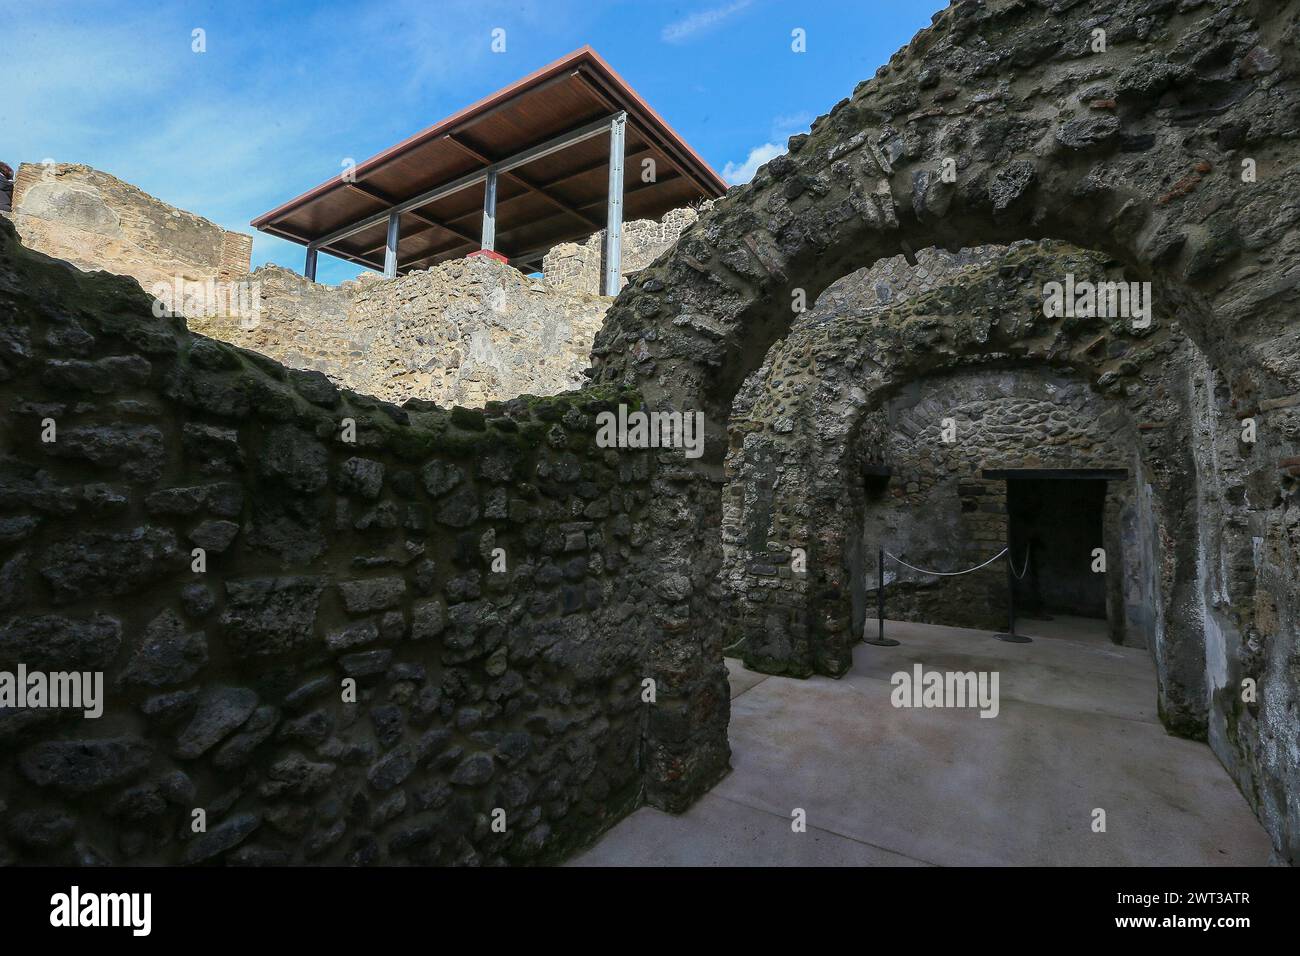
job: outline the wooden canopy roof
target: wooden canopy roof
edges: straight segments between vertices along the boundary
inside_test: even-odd
[[[388,212],[395,206],[431,192],[439,197],[399,213],[398,273],[459,257],[480,248],[484,193],[481,172],[497,162],[536,151],[539,155],[498,175],[495,249],[520,267],[534,264],[554,245],[588,236],[604,227],[609,170],[609,137],[595,134],[550,152],[544,146],[620,112],[626,112],[624,219],[655,219],[672,209],[725,193],[728,185],[589,47],[584,47],[357,165],[352,182],[337,176],[251,221],[255,228],[376,270],[384,267]],[[656,176],[652,183],[641,180],[643,160],[654,159]],[[348,235],[330,238],[364,221],[369,225]]]

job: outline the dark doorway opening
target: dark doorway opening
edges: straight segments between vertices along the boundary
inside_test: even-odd
[[[1107,619],[1107,574],[1094,571],[1095,549],[1103,548],[1106,481],[1087,478],[1025,478],[1007,480],[1009,535],[1016,606],[1027,616],[1069,615]]]

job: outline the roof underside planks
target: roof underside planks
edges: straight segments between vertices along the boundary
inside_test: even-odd
[[[358,165],[350,182],[338,176],[251,222],[255,228],[306,245],[388,210],[398,204],[617,112],[627,112],[623,219],[656,219],[672,209],[726,193],[726,184],[592,49],[585,47]],[[557,243],[585,238],[605,226],[609,168],[609,135],[598,135],[548,153],[498,176],[495,249],[520,267],[534,264]],[[481,181],[399,215],[398,272],[402,273],[466,255],[480,248],[484,187]],[[382,220],[318,248],[321,252],[382,271],[388,225]],[[645,160],[653,160],[655,175],[648,183],[642,176]]]

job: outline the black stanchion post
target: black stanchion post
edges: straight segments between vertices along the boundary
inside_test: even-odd
[[[1008,632],[995,635],[999,640],[1012,643],[1029,643],[1032,639],[1016,634],[1015,580],[1014,565],[1009,544],[1008,543],[1007,557],[1008,611],[1009,619]],[[1025,570],[1027,571],[1028,550],[1026,553],[1026,559]]]
[[[1008,632],[1010,636],[1016,636],[1016,618],[1015,589],[1014,568],[1012,564],[1010,552],[1008,555],[1008,600],[1009,622]]]
[[[885,553],[882,547],[878,552],[877,610],[878,614],[878,634],[877,639],[864,642],[876,646],[898,646],[900,642],[892,639],[886,638],[884,634],[884,609],[885,605],[884,590],[885,583],[884,572],[884,563]]]

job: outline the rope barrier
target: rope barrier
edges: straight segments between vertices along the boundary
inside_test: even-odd
[[[870,641],[863,637],[865,643],[880,646],[897,646],[899,642],[886,637],[884,632],[885,600],[884,560],[886,556],[903,566],[922,574],[941,576],[957,576],[971,573],[986,567],[1005,556],[1007,560],[1008,588],[1008,631],[994,636],[1003,641],[1014,643],[1029,643],[1033,639],[1016,634],[1015,588],[1011,578],[1022,580],[1027,573],[1030,561],[1030,549],[1027,544],[1022,571],[1016,572],[1009,545],[984,562],[974,567],[959,571],[937,571],[914,566],[882,548],[878,549],[878,574],[876,590],[877,598],[878,636]]]
[[[1012,573],[1018,580],[1022,580],[1027,573],[1030,553],[1029,546],[1027,545],[1022,571],[1018,573],[1015,571],[1014,564],[1012,557],[1008,554],[1008,562]]]
[[[887,551],[883,553],[904,566],[919,573],[943,576],[958,576],[984,568],[1008,553],[1009,548],[1005,548],[980,565],[962,571],[948,572],[923,569],[909,564],[897,556]]]

